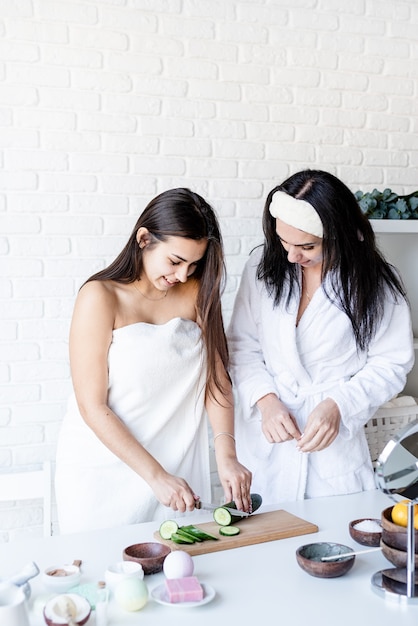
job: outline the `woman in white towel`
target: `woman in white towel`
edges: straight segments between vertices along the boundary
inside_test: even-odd
[[[220,294],[224,269],[221,235],[214,211],[203,198],[187,189],[179,188],[164,192],[151,201],[140,216],[124,249],[110,265],[87,280],[80,290],[76,302],[70,332],[70,360],[74,392],[62,425],[57,450],[56,491],[60,529],[62,533],[164,519],[193,510],[198,497],[209,502],[211,498],[209,452],[206,411],[212,428],[219,476],[227,500],[234,499],[239,508],[249,510],[251,473],[238,462],[235,449],[233,403],[230,380],[227,373],[228,351],[222,319]]]
[[[377,248],[372,227],[361,211],[353,194],[339,179],[324,171],[307,170],[295,174],[268,193],[263,216],[264,244],[253,251],[245,266],[228,333],[233,384],[236,388],[236,431],[238,456],[253,473],[252,490],[261,494],[265,504],[322,496],[350,493],[375,488],[374,477],[363,426],[380,406],[402,390],[414,359],[410,312],[402,282],[396,271],[386,262]]]

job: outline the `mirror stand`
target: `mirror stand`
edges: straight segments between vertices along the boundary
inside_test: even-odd
[[[418,603],[418,581],[415,576],[415,540],[414,517],[414,509],[415,501],[411,501],[407,503],[408,509],[407,534],[407,568],[392,568],[380,571],[375,573],[372,578],[372,587],[375,592],[389,600],[396,600],[399,602],[407,604],[412,603]]]

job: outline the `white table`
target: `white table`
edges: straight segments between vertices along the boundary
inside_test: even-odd
[[[336,541],[357,549],[363,549],[349,537],[348,524],[352,520],[364,517],[379,517],[382,510],[394,502],[377,490],[352,495],[308,500],[283,504],[278,507],[317,525],[320,529],[317,533],[202,555],[194,557],[195,573],[202,582],[210,585],[217,591],[214,600],[206,605],[192,608],[160,605],[150,600],[141,612],[125,613],[112,601],[109,606],[109,626],[122,626],[130,624],[188,626],[202,626],[273,623],[297,626],[304,624],[323,626],[334,624],[341,626],[377,625],[382,626],[416,626],[418,622],[418,604],[401,604],[386,600],[374,592],[370,583],[373,573],[392,566],[379,551],[356,557],[354,567],[343,577],[332,579],[313,578],[300,569],[296,561],[295,552],[300,545],[316,541]],[[122,560],[123,548],[137,542],[154,540],[153,534],[158,525],[153,522],[115,529],[14,542],[0,546],[0,578],[14,573],[29,561],[34,560],[41,570],[50,565],[81,559],[83,575],[81,583],[102,580],[107,564]],[[184,523],[201,523],[211,520],[211,515],[196,512],[184,518]],[[163,573],[144,577],[150,590],[164,581]],[[33,599],[45,593],[39,576],[31,582]],[[31,626],[44,626],[43,619],[31,613]],[[93,626],[95,622],[93,613],[87,626]],[[272,509],[263,506],[260,512]]]

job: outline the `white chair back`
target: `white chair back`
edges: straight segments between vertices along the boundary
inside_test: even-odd
[[[418,418],[418,404],[406,406],[391,406],[383,405],[367,423],[364,428],[372,462],[374,466],[381,453],[389,441],[408,424]]]
[[[43,499],[43,532],[44,536],[51,536],[52,532],[51,502],[52,500],[52,484],[51,465],[50,461],[45,461],[43,465],[42,469],[33,471],[12,472],[6,473],[0,473],[0,502],[28,500],[39,499]]]

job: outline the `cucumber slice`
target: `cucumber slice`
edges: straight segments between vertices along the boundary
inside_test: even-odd
[[[219,529],[219,533],[224,536],[234,536],[239,534],[240,533],[240,529],[236,526],[223,526]]]
[[[189,532],[185,529],[183,527],[179,527],[177,531],[176,532],[178,535],[183,536],[186,538],[191,539],[195,542],[202,542],[202,539],[196,535]]]
[[[217,507],[213,512],[213,517],[215,521],[216,522],[221,526],[227,526],[231,524],[232,520],[232,516],[230,512],[223,507]]]
[[[218,540],[218,537],[214,536],[210,534],[198,527],[191,525],[187,525],[189,526],[183,526],[179,528],[185,531],[191,535],[202,540],[202,541],[209,540]]]
[[[178,531],[178,525],[176,521],[172,520],[166,520],[160,525],[159,532],[161,538],[166,540],[171,539],[172,534]]]
[[[181,535],[177,532],[174,532],[171,536],[171,540],[176,543],[179,544],[190,544],[188,545],[195,543],[195,539],[184,536],[186,535]]]

